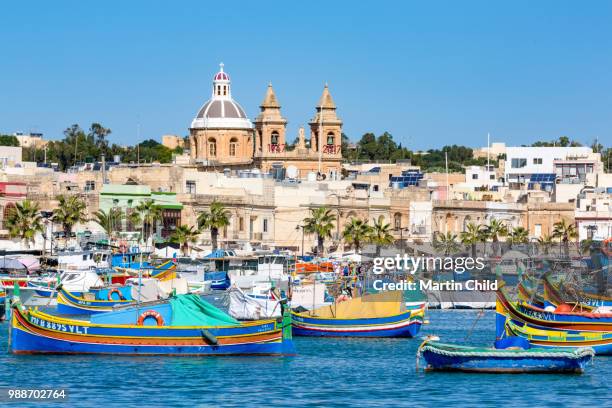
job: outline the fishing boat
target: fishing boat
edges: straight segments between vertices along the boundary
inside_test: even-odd
[[[577,331],[540,329],[523,322],[510,319],[506,321],[505,327],[506,335],[522,337],[535,347],[550,348],[559,348],[568,349],[584,347],[591,347],[597,355],[612,355],[612,332],[599,332]]]
[[[582,373],[587,363],[591,361],[594,355],[593,349],[586,347],[573,349],[547,348],[531,348],[528,342],[513,341],[509,342],[510,348],[495,348],[477,347],[442,343],[426,339],[421,345],[417,354],[417,360],[422,356],[427,363],[425,371],[449,371],[491,373]]]
[[[6,291],[1,288],[0,289],[0,321],[4,320],[5,319],[6,305],[7,296]]]
[[[101,313],[112,311],[115,306],[126,305],[135,301],[132,298],[130,288],[121,288],[117,287],[111,288],[107,288],[102,291],[97,291],[102,295],[107,294],[106,299],[104,299],[94,293],[87,293],[83,295],[74,294],[62,287],[58,289],[57,302],[57,313],[65,315],[79,315]]]
[[[552,280],[551,275],[546,275],[543,280],[544,290],[546,298],[555,303],[578,303],[593,308],[599,308],[604,310],[608,310],[612,309],[612,298],[588,293],[581,290],[571,290],[561,283],[555,284]]]
[[[192,294],[174,296],[166,301],[143,303],[126,307],[110,312],[92,315],[86,320],[69,319],[25,308],[16,296],[12,306],[13,310],[10,331],[9,352],[16,354],[117,354],[140,355],[291,355],[295,354],[291,337],[290,317],[288,313],[278,320],[266,320],[243,323],[237,321],[225,313]]]
[[[562,330],[593,331],[612,332],[612,313],[572,312],[572,306],[565,304],[558,305],[555,311],[550,311],[533,306],[524,302],[514,302],[510,301],[505,289],[501,288],[497,293],[497,299],[496,310],[502,326],[505,324],[506,316],[516,320],[521,321],[540,328]]]
[[[297,336],[336,337],[414,337],[419,331],[424,319],[424,307],[416,309],[406,309],[402,291],[390,291],[371,294],[338,302],[309,311],[303,312],[292,311],[292,318],[293,334]]]

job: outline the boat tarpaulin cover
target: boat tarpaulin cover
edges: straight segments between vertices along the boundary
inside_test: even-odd
[[[172,311],[172,326],[230,326],[241,325],[238,321],[219,309],[204,301],[194,294],[188,294],[184,295],[180,295],[170,300]]]
[[[239,319],[252,320],[266,319],[281,316],[282,308],[278,300],[266,298],[260,299],[249,297],[240,289],[234,285],[229,291],[229,297],[230,303],[229,310],[229,314],[234,317]]]
[[[404,309],[403,292],[398,290],[386,291],[351,299],[326,306],[316,309],[312,312],[313,316],[325,318],[350,319],[361,318],[372,318],[385,317],[400,314]]]

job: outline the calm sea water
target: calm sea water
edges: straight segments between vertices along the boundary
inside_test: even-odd
[[[415,355],[420,339],[371,340],[367,339],[321,339],[295,338],[298,356],[291,358],[263,357],[229,357],[205,358],[183,357],[45,356],[17,356],[0,353],[0,387],[67,387],[70,406],[97,407],[237,406],[332,406],[336,407],[369,406],[377,407],[473,405],[484,406],[609,406],[611,399],[612,357],[598,357],[583,375],[502,375],[415,372]],[[430,324],[423,327],[421,334],[436,334],[446,341],[463,341],[473,326],[468,342],[474,344],[490,344],[494,336],[494,313],[490,310],[477,320],[477,311],[429,311]],[[2,351],[7,347],[7,322],[0,325]],[[36,402],[11,406],[60,406]]]

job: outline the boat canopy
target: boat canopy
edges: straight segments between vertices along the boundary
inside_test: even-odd
[[[398,290],[381,292],[374,294],[368,294],[364,296],[351,299],[318,308],[307,314],[321,318],[349,319],[364,318],[376,318],[397,315],[405,310],[405,304],[403,300],[403,292]]]
[[[222,327],[240,325],[241,323],[224,312],[193,294],[186,294],[170,299],[170,303],[172,308],[172,326],[220,326]]]

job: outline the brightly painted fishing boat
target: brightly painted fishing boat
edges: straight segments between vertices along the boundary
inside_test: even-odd
[[[612,313],[573,312],[559,311],[554,312],[539,308],[520,301],[516,302],[510,301],[504,288],[500,288],[497,292],[497,304],[496,308],[498,316],[503,316],[502,327],[505,322],[505,317],[507,316],[513,319],[524,322],[539,328],[562,330],[595,331],[608,332],[612,332]]]
[[[505,327],[507,335],[522,337],[535,347],[554,348],[570,348],[591,347],[597,355],[612,355],[612,332],[593,332],[540,329],[533,327],[526,323],[508,319]]]
[[[588,293],[578,290],[570,290],[560,283],[556,284],[553,282],[551,277],[548,275],[544,277],[543,282],[545,297],[552,302],[557,304],[564,303],[579,303],[594,308],[612,308],[612,298]]]
[[[7,296],[6,291],[1,288],[0,289],[0,320],[4,320],[5,319],[6,305],[6,298]]]
[[[291,337],[290,315],[286,313],[280,320],[267,320],[241,323],[194,295],[180,295],[163,302],[144,303],[111,312],[91,315],[88,320],[69,319],[44,313],[40,311],[23,307],[17,297],[14,302],[9,339],[9,352],[16,354],[118,354],[141,355],[291,355],[295,354]]]
[[[560,349],[530,348],[528,343],[523,348],[514,346],[510,348],[503,349],[447,344],[426,339],[419,348],[417,358],[423,357],[427,363],[425,371],[449,371],[491,373],[582,373],[587,363],[592,360],[594,353],[592,348]]]
[[[425,307],[406,310],[401,290],[372,294],[321,307],[307,312],[292,312],[292,318],[293,334],[297,336],[332,337],[415,337],[419,331],[424,319]]]
[[[95,293],[87,293],[94,298],[89,298],[82,295],[75,294],[61,287],[58,289],[57,302],[57,313],[67,315],[83,315],[108,312],[112,311],[114,307],[128,305],[134,302],[129,291],[129,286],[127,291],[123,288],[106,288]],[[95,294],[106,295],[106,301]]]

